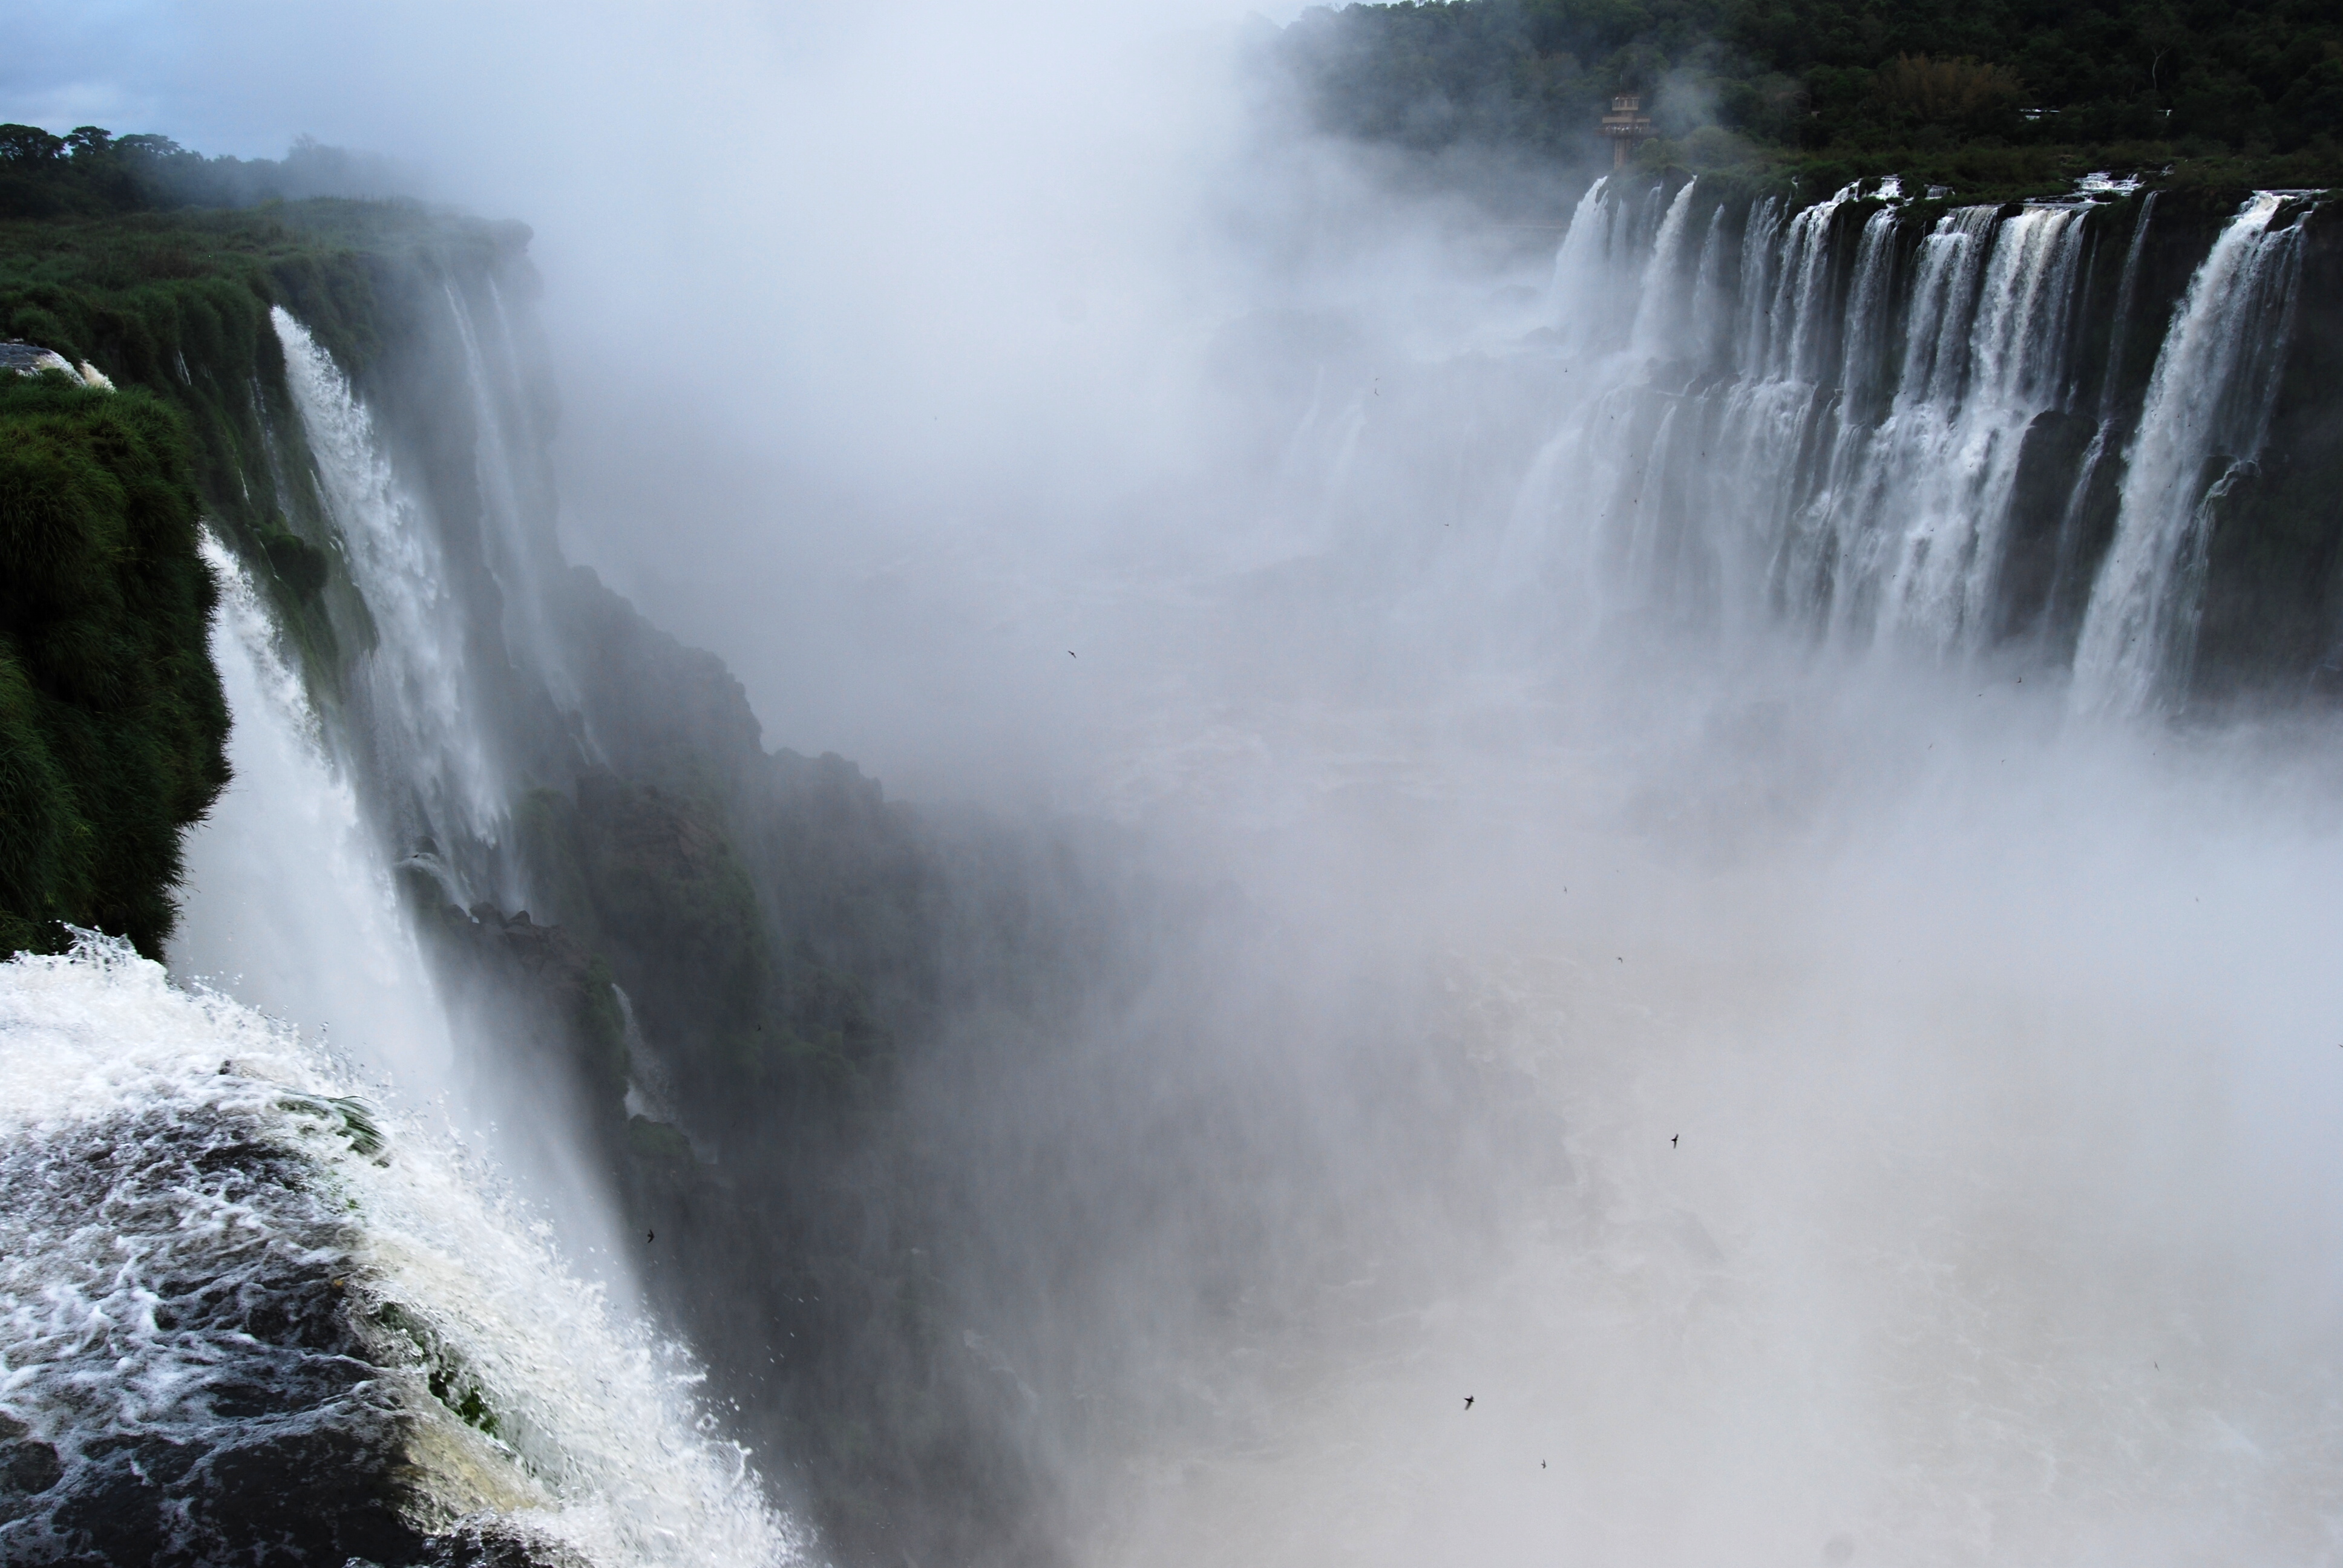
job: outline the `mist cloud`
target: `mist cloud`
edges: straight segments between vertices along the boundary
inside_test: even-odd
[[[1112,828],[1111,860],[1195,895],[1176,919],[1101,938],[1146,959],[1127,1006],[1021,1057],[970,1024],[972,1072],[920,1085],[921,1147],[967,1168],[967,1299],[994,1307],[978,1334],[1034,1399],[1032,1443],[1066,1478],[1065,1534],[1091,1562],[1711,1561],[1732,1551],[1802,1563],[1844,1536],[1862,1561],[2169,1556],[2243,1535],[2309,1553],[2333,1442],[2321,1424],[2343,1191],[2320,1113],[2335,1094],[2332,742],[2316,729],[2099,730],[2069,722],[2056,689],[1896,648],[1874,653],[1644,616],[1579,555],[1529,558],[1513,502],[1551,409],[1517,359],[1547,320],[1554,230],[1513,226],[1267,113],[1233,7],[847,7],[404,5],[335,16],[289,5],[190,5],[42,25],[8,82],[65,81],[25,113],[128,116],[206,151],[275,155],[297,130],[419,163],[446,198],[530,222],[566,408],[559,452],[568,548],[741,675],[774,745],[850,752],[902,792]],[[1564,475],[1565,522],[1594,506],[1594,481]],[[1704,120],[1697,92],[1670,84],[1663,111]]]

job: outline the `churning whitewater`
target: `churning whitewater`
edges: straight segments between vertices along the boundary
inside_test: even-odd
[[[352,1557],[488,1540],[549,1541],[602,1564],[767,1564],[796,1556],[794,1538],[764,1503],[746,1452],[707,1438],[688,1358],[613,1312],[554,1256],[547,1230],[456,1144],[432,1136],[420,1115],[386,1121],[332,1058],[286,1024],[204,989],[185,989],[119,943],[87,936],[65,958],[19,957],[0,967],[0,1314],[10,1442],[7,1556],[32,1563],[80,1540],[114,1557],[207,1561],[248,1532],[290,1539],[369,1490],[380,1496],[363,1530],[332,1543]]]
[[[603,1257],[592,1283],[562,1254],[593,1227],[557,1238],[543,1197],[522,1197],[468,1093],[478,1086],[397,894],[388,845],[438,838],[448,852],[407,855],[408,869],[441,880],[492,864],[503,798],[437,535],[347,381],[298,321],[277,311],[289,385],[342,555],[378,637],[330,722],[287,652],[287,634],[249,574],[207,533],[202,548],[222,596],[210,642],[233,714],[231,790],[190,839],[177,982],[120,943],[86,933],[61,958],[19,957],[0,968],[0,1537],[9,1561],[214,1562],[264,1539],[320,1561],[767,1565],[802,1556],[803,1533],[771,1508],[748,1450],[724,1440],[689,1352],[653,1330],[632,1304],[627,1267]],[[509,536],[507,567],[528,545],[509,476],[494,519]],[[497,395],[475,347],[477,407]]]

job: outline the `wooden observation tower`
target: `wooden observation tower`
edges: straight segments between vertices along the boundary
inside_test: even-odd
[[[1611,140],[1614,149],[1614,169],[1623,169],[1637,145],[1654,136],[1653,120],[1642,114],[1640,94],[1622,94],[1612,97],[1610,110],[1600,122],[1600,133]]]

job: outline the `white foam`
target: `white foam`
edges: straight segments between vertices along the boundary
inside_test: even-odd
[[[176,1127],[212,1115],[250,1119],[275,1143],[323,1169],[319,1181],[286,1200],[305,1227],[332,1220],[347,1227],[349,1264],[367,1292],[423,1326],[474,1374],[512,1460],[543,1491],[547,1503],[511,1517],[582,1550],[604,1567],[781,1563],[802,1557],[803,1534],[765,1503],[747,1451],[713,1437],[714,1419],[696,1402],[697,1372],[680,1349],[610,1310],[598,1289],[580,1284],[551,1247],[549,1228],[500,1191],[490,1170],[409,1124],[391,1131],[387,1159],[362,1158],[316,1105],[355,1088],[342,1069],[295,1029],[215,992],[174,987],[162,969],[107,938],[85,938],[67,958],[18,957],[0,968],[0,1160],[38,1161],[77,1126],[160,1112]],[[152,1406],[185,1373],[170,1334],[154,1327],[149,1272],[185,1260],[188,1229],[263,1228],[283,1218],[271,1203],[220,1204],[194,1191],[175,1194],[166,1212],[133,1210],[65,1234],[47,1230],[42,1213],[9,1214],[0,1293],[0,1398],[46,1433],[66,1420],[40,1369],[98,1339],[114,1353],[74,1367],[83,1398],[118,1412]],[[346,1205],[328,1215],[308,1211],[328,1200]]]

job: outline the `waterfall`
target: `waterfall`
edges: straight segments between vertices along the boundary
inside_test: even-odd
[[[2212,518],[2247,496],[2285,347],[2303,222],[2278,219],[2285,197],[2257,196],[2218,238],[2174,316],[2143,406],[2122,375],[2156,208],[2150,195],[2128,216],[2110,325],[2088,321],[2092,257],[2116,215],[2086,199],[1944,210],[1916,236],[1912,205],[1884,182],[1855,235],[1843,219],[1859,185],[1801,207],[1765,196],[1740,215],[1738,263],[1732,258],[1730,204],[1690,183],[1669,196],[1647,244],[1629,204],[1599,186],[1581,200],[1556,255],[1551,288],[1564,355],[1615,342],[1630,351],[1554,376],[1545,406],[1551,430],[1526,462],[1505,539],[1506,574],[1550,568],[1567,579],[1623,577],[1622,615],[1672,602],[1725,630],[1780,616],[1851,650],[1908,647],[1944,661],[1977,658],[2024,633],[2036,657],[2061,660],[2077,645],[2078,701],[2128,709],[2182,689]],[[1651,365],[1691,352],[1699,377],[1681,394],[1646,384]],[[1631,327],[1621,328],[1615,295],[1626,276],[1641,280]],[[2108,500],[2120,488],[2118,541],[2103,564]],[[1524,558],[1533,532],[1551,556],[1542,569]]]
[[[1721,203],[1710,215],[1696,266],[1694,286],[1692,353],[1697,366],[1704,369],[1719,361],[1728,350],[1725,338],[1730,327],[1732,301],[1725,273],[1724,258],[1727,242],[1725,207]]]
[[[496,843],[510,790],[476,719],[486,708],[467,655],[471,642],[463,608],[451,590],[437,532],[420,499],[392,468],[367,409],[357,401],[345,376],[306,328],[279,306],[270,315],[285,355],[287,374],[351,573],[378,636],[358,664],[372,733],[360,738],[380,778],[390,828],[407,847],[428,839],[442,854],[459,842]],[[453,867],[461,879],[483,874],[477,865]]]
[[[1858,243],[1852,286],[1846,307],[1838,378],[1849,417],[1860,419],[1876,400],[1882,368],[1879,350],[1885,338],[1885,320],[1896,306],[1891,292],[1896,215],[1893,206],[1883,206],[1867,219]]]
[[[1997,215],[1996,208],[1976,206],[1956,210],[1945,216],[1923,242],[1899,385],[1901,395],[1913,400],[1943,401],[1956,388],[1960,365],[1957,355],[1975,301],[1976,282]]]
[[[2034,206],[2002,223],[1994,237],[1966,343],[1940,346],[1925,387],[1904,386],[1880,444],[1880,470],[1866,487],[1875,508],[1872,526],[1894,529],[1890,510],[1903,514],[1883,610],[1892,622],[1912,628],[1939,650],[1980,639],[1986,628],[2022,438],[2034,417],[2051,404],[2063,362],[2065,325],[2080,256],[2081,211]]]
[[[1639,357],[1666,357],[1674,347],[1673,335],[1683,314],[1683,290],[1679,258],[1696,183],[1695,179],[1681,187],[1666,208],[1651,256],[1643,276],[1636,315],[1630,332],[1630,351]]]
[[[70,955],[0,964],[0,1365],[7,1370],[9,1462],[47,1466],[30,1513],[6,1492],[5,1552],[84,1541],[114,1561],[216,1562],[271,1538],[308,1560],[580,1562],[608,1568],[784,1563],[804,1555],[802,1534],[768,1505],[748,1453],[718,1439],[691,1362],[634,1308],[635,1271],[546,1083],[519,1101],[548,1126],[497,1129],[479,1091],[502,1043],[450,1017],[395,882],[397,871],[428,875],[444,902],[498,894],[498,840],[517,772],[485,677],[496,623],[465,596],[501,595],[523,648],[545,620],[520,437],[508,424],[509,345],[449,296],[474,429],[490,584],[457,576],[432,507],[347,377],[299,320],[273,312],[299,431],[270,435],[286,458],[306,447],[348,582],[300,613],[335,614],[356,651],[341,672],[297,669],[268,598],[215,537],[202,544],[221,591],[210,647],[230,706],[233,784],[186,844],[186,893],[169,975],[115,941],[85,936]]]
[[[2276,391],[2278,345],[2292,305],[2302,226],[2272,226],[2286,203],[2283,196],[2262,191],[2245,203],[2194,276],[2157,360],[2137,429],[2127,451],[2116,538],[2093,591],[2076,656],[2073,699],[2078,710],[2133,714],[2174,700],[2193,656],[2210,528],[2220,501],[2260,450]]]
[[[1770,321],[1766,307],[1772,297],[1774,277],[1780,267],[1776,249],[1785,207],[1782,198],[1769,196],[1755,203],[1747,218],[1743,239],[1740,274],[1737,286],[1738,307],[1733,336],[1734,363],[1745,378],[1762,369],[1765,357],[1765,338]]]
[[[464,355],[477,437],[475,468],[482,501],[484,543],[490,570],[502,591],[505,640],[563,709],[576,709],[578,696],[558,637],[548,622],[544,566],[548,552],[538,534],[546,525],[531,513],[549,509],[549,481],[541,483],[548,494],[534,507],[522,496],[521,451],[507,432],[508,382],[518,379],[509,324],[493,280],[487,284],[494,334],[484,334],[472,304],[450,279],[443,289]]]
[[[1607,175],[1594,181],[1577,204],[1556,254],[1548,287],[1549,310],[1568,335],[1573,327],[1584,327],[1583,317],[1575,308],[1583,295],[1601,292],[1608,276],[1615,208],[1605,198],[1611,181]]]
[[[2119,391],[2125,354],[2137,294],[2139,272],[2158,192],[2148,192],[2143,199],[2127,246],[2119,278],[2098,411],[2102,424],[2113,417]]]
[[[1827,295],[1830,280],[1829,226],[1839,208],[1856,195],[1858,187],[1850,184],[1825,200],[1800,211],[1790,224],[1778,276],[1776,296],[1768,318],[1766,368],[1775,377],[1813,380],[1820,375],[1820,338],[1831,312]]]
[[[338,1050],[422,1096],[450,1088],[453,1052],[437,999],[350,780],[331,760],[323,729],[301,680],[279,652],[276,625],[248,576],[216,539],[206,537],[204,552],[223,588],[210,644],[234,719],[229,746],[233,782],[210,816],[188,835],[183,920],[170,956],[175,972],[208,982],[274,1014],[327,1032]]]

